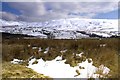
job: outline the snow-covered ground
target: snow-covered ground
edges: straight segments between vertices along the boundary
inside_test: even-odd
[[[35,58],[30,60],[29,63],[28,68],[30,68],[39,73],[41,73],[45,75],[49,76],[53,78],[96,78],[103,77],[104,74],[105,75],[107,75],[109,72],[111,70],[103,65],[100,65],[98,68],[92,65],[93,63],[92,58],[90,63],[89,63],[87,58],[85,62],[84,60],[83,62],[78,64],[77,66],[73,67],[72,67],[68,64],[63,63],[67,60],[62,60],[62,58],[63,57],[59,56],[57,57],[53,60],[49,61],[44,61],[41,57],[41,59],[35,59]],[[102,74],[99,74],[95,73],[99,70],[103,71],[102,72],[103,75],[101,75]],[[38,62],[37,64],[33,64],[34,60],[35,61],[37,60]],[[75,71],[77,71],[81,74],[79,74]],[[82,67],[83,67],[83,69],[79,68]]]
[[[54,59],[53,60],[45,61],[41,58],[39,59],[37,59],[32,56],[32,57],[29,58],[28,66],[25,66],[32,69],[38,73],[43,74],[50,77],[55,78],[94,78],[105,77],[105,75],[108,75],[110,71],[111,70],[107,67],[103,65],[98,66],[100,67],[95,67],[93,64],[93,62],[91,58],[84,60],[86,61],[82,61],[82,62],[77,64],[77,66],[73,67],[68,64],[65,64],[66,59],[64,60],[62,60],[62,56],[58,56]],[[13,64],[19,64],[25,61],[17,59],[12,59],[14,60],[10,62]],[[80,54],[76,54],[76,56],[82,57],[84,53],[82,51]],[[49,49],[49,48],[48,46],[45,50],[46,51],[45,55]],[[63,53],[67,51],[68,50],[65,50],[61,51],[61,53]],[[33,49],[36,49],[36,47],[33,47]],[[41,52],[41,47],[39,49]],[[106,44],[101,45],[103,46]],[[37,62],[37,63],[34,62],[38,61]]]
[[[93,34],[104,37],[110,37],[114,35],[114,36],[118,36],[119,32],[118,34],[118,21],[114,19],[83,19],[75,18],[72,18],[68,19],[62,19],[54,20],[43,22],[26,22],[18,21],[20,22],[11,21],[7,21],[0,19],[0,23],[2,24],[2,28],[0,28],[1,33],[2,32],[5,32],[17,34],[25,34],[35,36],[42,38],[46,38],[50,37],[60,39],[76,39],[90,37],[90,36],[88,35]],[[82,33],[80,32],[77,31],[82,31]]]

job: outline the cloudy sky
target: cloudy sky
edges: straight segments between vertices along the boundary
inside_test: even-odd
[[[54,19],[69,18],[84,18],[101,19],[117,19],[118,17],[118,3],[116,2],[2,2],[2,11],[0,11],[0,14],[2,14],[2,19],[8,20],[21,21],[42,21]]]

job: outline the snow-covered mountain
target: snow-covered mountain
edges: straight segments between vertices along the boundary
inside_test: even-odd
[[[83,19],[75,18],[71,18],[69,19],[64,19],[54,20],[43,22],[24,22],[20,21],[20,22],[11,21],[7,21],[0,19],[0,20],[2,27],[0,29],[1,32],[5,32],[13,34],[25,34],[35,36],[42,38],[46,38],[63,39],[75,39],[91,37],[108,37],[119,36],[118,29],[118,22],[117,20],[103,19]]]

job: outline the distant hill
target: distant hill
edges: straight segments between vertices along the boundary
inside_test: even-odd
[[[116,18],[116,20],[112,19],[83,19],[75,18],[71,18],[69,19],[62,19],[54,20],[43,22],[26,22],[18,21],[20,22],[11,21],[7,21],[0,19],[0,21],[2,24],[2,28],[0,28],[0,32],[15,34],[19,34],[27,36],[27,35],[30,36],[34,36],[40,38],[58,39],[74,39],[89,38],[93,37],[98,38],[104,38],[115,37],[119,37],[118,26],[118,22]]]

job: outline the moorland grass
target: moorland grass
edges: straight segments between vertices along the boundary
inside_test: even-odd
[[[65,40],[47,39],[8,39],[3,39],[2,50],[3,50],[2,55],[2,60],[5,61],[10,61],[14,59],[15,58],[26,60],[32,56],[36,57],[37,58],[43,58],[43,60],[52,60],[56,58],[58,56],[62,55],[62,58],[65,59],[66,59],[66,64],[71,64],[69,65],[75,67],[78,63],[83,61],[88,58],[92,58],[93,62],[93,66],[94,65],[97,67],[103,64],[108,67],[110,68],[110,73],[108,74],[112,75],[108,77],[114,78],[118,77],[119,74],[118,69],[119,68],[118,61],[119,57],[118,55],[119,47],[119,43],[117,38],[104,38],[102,39],[88,39],[70,40]],[[83,57],[81,57],[75,56],[75,54],[80,54],[82,52],[84,53]],[[44,52],[47,47],[49,47],[49,50],[47,54],[44,54]],[[38,52],[39,47],[43,48],[42,49],[42,51]],[[67,50],[66,52],[62,53],[60,51],[63,50]],[[32,49],[33,47],[37,47],[36,49]],[[31,46],[28,46],[29,45]],[[74,53],[74,56],[73,54]]]

